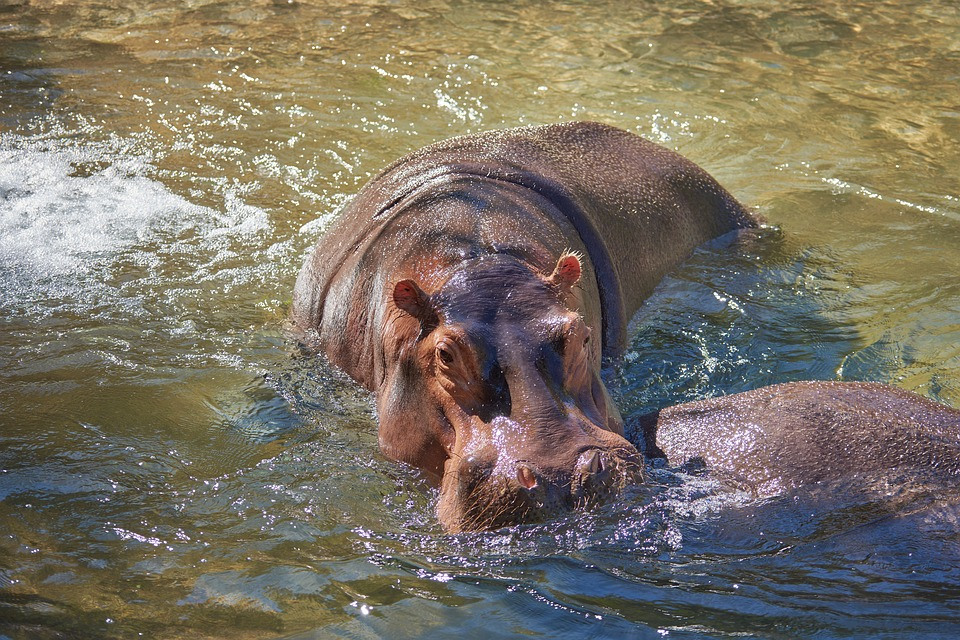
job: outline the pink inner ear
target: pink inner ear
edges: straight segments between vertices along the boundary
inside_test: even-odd
[[[567,287],[571,287],[578,282],[581,276],[581,263],[577,256],[570,254],[561,258],[558,263],[554,273],[554,278],[558,283]]]
[[[418,318],[423,314],[425,301],[422,293],[417,285],[412,280],[401,280],[395,285],[393,296],[394,302],[397,307]]]

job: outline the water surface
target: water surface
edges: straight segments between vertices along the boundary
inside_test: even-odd
[[[587,119],[617,124],[696,160],[771,223],[745,251],[709,246],[668,277],[635,319],[629,353],[606,375],[625,416],[670,404],[798,379],[879,380],[960,407],[960,10],[953,2],[425,2],[145,2],[134,8],[14,0],[0,3],[0,637],[337,637],[514,636],[583,637],[951,637],[960,631],[960,547],[957,506],[937,493],[825,502],[816,489],[765,501],[672,468],[651,469],[651,482],[602,509],[537,526],[461,536],[443,536],[432,513],[436,496],[415,474],[380,457],[370,399],[336,372],[302,355],[283,330],[298,266],[341,204],[370,176],[399,155],[443,137],[499,127]]]

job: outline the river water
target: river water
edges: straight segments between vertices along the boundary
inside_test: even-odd
[[[629,352],[605,376],[626,417],[675,403],[797,379],[879,380],[960,407],[960,9],[952,0],[887,2],[732,0],[562,3],[377,0],[346,2],[151,0],[124,9],[90,1],[0,0],[0,638],[330,638],[511,637],[750,638],[951,637],[960,632],[960,509],[938,497],[830,501],[812,490],[762,501],[674,468],[651,469],[651,482],[601,509],[534,526],[457,537],[442,534],[432,512],[436,497],[414,473],[379,456],[370,398],[336,372],[301,354],[283,328],[297,269],[337,209],[371,174],[400,155],[442,137],[508,126],[592,118],[633,131],[693,158],[771,223],[745,251],[708,246],[668,277],[635,319]]]

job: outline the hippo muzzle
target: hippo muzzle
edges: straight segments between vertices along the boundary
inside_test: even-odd
[[[549,367],[539,366],[510,372],[505,376],[511,402],[499,405],[509,410],[509,415],[498,415],[487,422],[475,415],[457,426],[457,441],[445,465],[437,511],[441,523],[450,531],[493,529],[508,525],[541,521],[573,509],[593,507],[617,496],[626,485],[643,481],[642,458],[633,445],[611,429],[619,426],[619,416],[612,407],[597,408],[591,393],[585,407],[575,403],[562,376],[565,369],[558,367],[559,380],[552,378]]]
[[[572,510],[590,508],[615,498],[625,486],[643,481],[642,463],[639,454],[629,442],[610,432],[600,430],[605,436],[588,445],[573,437],[556,444],[547,451],[538,446],[539,454],[522,457],[514,443],[496,443],[494,438],[462,455],[450,456],[443,477],[437,511],[442,525],[451,532],[494,529],[515,524],[539,522]],[[492,425],[494,433],[504,430],[502,424],[511,422],[509,418],[497,418]]]

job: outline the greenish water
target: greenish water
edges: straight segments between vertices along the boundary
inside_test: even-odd
[[[630,351],[606,377],[624,414],[780,381],[815,378],[886,381],[960,407],[960,9],[954,2],[351,2],[147,2],[130,9],[97,4],[0,0],[0,638],[113,637],[580,637],[952,637],[960,632],[960,512],[930,496],[906,502],[823,502],[808,492],[759,503],[708,480],[665,468],[611,506],[538,526],[463,536],[443,536],[432,513],[435,495],[410,471],[381,459],[370,400],[345,379],[302,355],[284,333],[284,319],[299,264],[337,208],[373,173],[403,153],[446,136],[507,126],[592,118],[634,131],[696,160],[773,224],[744,252],[708,247],[669,277],[637,316]]]

